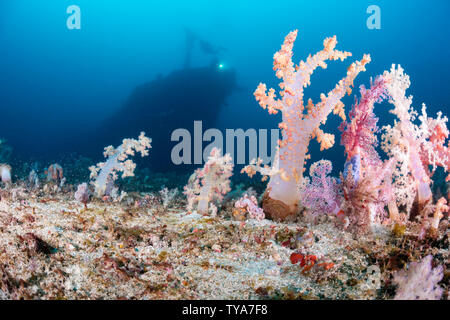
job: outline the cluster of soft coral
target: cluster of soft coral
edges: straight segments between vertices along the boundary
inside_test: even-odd
[[[423,225],[436,228],[442,215],[442,211],[448,211],[445,198],[440,199],[433,205],[433,197],[431,189],[432,177],[437,167],[441,167],[448,173],[450,162],[450,151],[447,140],[449,133],[446,124],[448,119],[438,112],[436,118],[429,118],[423,103],[420,116],[412,107],[412,96],[406,97],[406,91],[410,85],[409,76],[405,74],[399,65],[397,69],[394,64],[390,71],[383,74],[389,79],[387,87],[391,103],[395,106],[391,111],[398,119],[393,126],[386,126],[382,145],[383,149],[391,158],[395,159],[396,166],[392,177],[395,195],[398,204],[406,207],[406,217],[409,216],[413,203],[416,199]],[[429,213],[434,213],[430,220]],[[421,123],[415,124],[417,118]]]
[[[213,217],[218,212],[215,203],[222,201],[224,195],[230,191],[230,178],[232,174],[233,166],[232,160],[230,154],[221,155],[221,150],[217,148],[213,148],[210,153],[208,160],[203,167],[196,170],[191,176],[188,183],[184,188],[184,193],[187,197],[188,204],[187,207],[188,211],[197,211],[201,214],[206,214],[210,213]]]
[[[260,105],[272,114],[281,111],[283,120],[279,125],[284,136],[279,143],[278,159],[271,168],[261,166],[261,161],[255,160],[243,170],[250,175],[258,172],[271,177],[263,199],[263,208],[266,214],[275,219],[284,219],[297,213],[302,205],[313,214],[333,214],[345,219],[345,225],[355,227],[357,231],[365,230],[377,223],[403,223],[409,219],[413,201],[417,201],[423,226],[437,228],[444,212],[449,210],[444,197],[434,204],[430,186],[432,175],[438,165],[448,172],[450,153],[447,140],[449,132],[446,126],[447,119],[439,112],[436,119],[429,118],[423,105],[419,125],[414,124],[418,114],[411,106],[412,98],[404,95],[411,82],[400,66],[393,65],[391,70],[375,78],[368,89],[361,85],[360,92],[361,98],[354,103],[347,121],[341,99],[350,89],[356,76],[371,59],[368,55],[348,68],[347,75],[327,96],[321,94],[321,102],[315,105],[309,100],[306,106],[303,102],[303,88],[310,84],[310,75],[319,66],[326,69],[325,60],[345,59],[351,53],[334,50],[337,41],[335,37],[325,39],[323,50],[296,65],[292,62],[292,50],[297,30],[287,36],[281,49],[274,57],[274,69],[278,78],[283,80],[280,84],[280,99],[276,99],[275,89],[267,90],[265,84],[260,84],[255,92],[255,96]],[[315,137],[321,145],[321,150],[329,148],[334,144],[334,136],[325,133],[318,127],[325,123],[331,111],[344,119],[339,128],[342,133],[341,144],[345,147],[346,159],[343,172],[338,180],[327,175],[331,173],[331,162],[323,160],[312,165],[310,172],[311,179],[305,179],[303,175],[310,140]],[[383,161],[377,151],[379,130],[374,110],[374,104],[387,100],[395,106],[391,112],[399,118],[393,125],[383,127],[382,148],[389,157]]]

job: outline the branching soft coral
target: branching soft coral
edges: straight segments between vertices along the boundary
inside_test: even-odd
[[[437,283],[443,279],[443,266],[441,265],[435,268],[432,267],[432,256],[428,255],[419,262],[413,262],[409,264],[407,271],[400,271],[395,274],[393,282],[398,285],[397,292],[394,299],[397,300],[438,300],[442,297],[443,290]]]
[[[95,189],[95,197],[101,197],[108,194],[107,190],[107,186],[112,187],[113,183],[118,177],[117,173],[122,172],[122,178],[134,176],[134,172],[136,165],[132,160],[128,159],[128,156],[134,156],[136,151],[140,153],[142,157],[147,156],[151,147],[151,139],[147,138],[144,132],[141,133],[137,140],[133,139],[124,139],[121,145],[117,149],[112,146],[105,147],[104,156],[108,158],[106,162],[101,162],[96,165],[89,168],[91,172],[90,178],[95,180],[91,182]]]
[[[11,178],[11,166],[10,166],[6,164],[0,164],[0,177],[2,182],[6,184],[10,184],[12,179]]]
[[[430,176],[429,165],[433,166],[433,172],[436,166],[442,166],[447,173],[449,168],[450,149],[444,144],[449,134],[445,123],[449,120],[439,112],[436,119],[428,118],[424,104],[422,108],[422,114],[419,118],[421,125],[414,124],[418,114],[411,106],[412,102],[412,96],[406,97],[406,90],[410,85],[409,75],[404,74],[402,67],[393,65],[390,72],[385,72],[383,76],[388,80],[388,92],[394,108],[391,112],[397,116],[398,120],[391,126],[384,127],[385,132],[382,145],[385,152],[397,160],[397,168],[394,174],[394,182],[396,189],[396,195],[399,204],[406,205],[408,213],[417,194],[418,196],[419,207],[424,208],[432,199],[432,194],[430,186]]]
[[[309,213],[313,215],[330,214],[338,215],[340,208],[340,202],[339,187],[335,178],[327,176],[332,172],[332,163],[327,160],[321,160],[312,164],[310,168],[310,177],[311,181],[305,185],[305,186],[301,191],[301,202],[304,207],[308,209]]]
[[[344,213],[350,227],[357,232],[364,232],[369,231],[370,227],[376,224],[382,223],[386,215],[385,206],[388,205],[393,197],[393,191],[391,183],[392,179],[393,159],[384,162],[377,170],[367,170],[358,181],[355,181],[354,176],[350,174],[345,176],[341,174],[342,185],[344,198],[341,209]]]
[[[378,167],[381,161],[375,149],[378,144],[378,140],[376,134],[378,130],[377,124],[378,120],[373,111],[375,103],[380,103],[383,99],[387,98],[386,91],[387,80],[382,76],[377,76],[373,82],[371,80],[371,87],[367,90],[363,84],[360,88],[361,97],[359,101],[355,97],[355,102],[349,114],[349,122],[344,121],[339,128],[342,133],[341,138],[341,145],[344,146],[348,161],[356,156],[360,156],[363,168]]]
[[[190,211],[194,209],[194,205],[197,204],[197,211],[201,214],[207,214],[210,210],[212,215],[216,215],[217,209],[213,202],[222,200],[224,195],[230,191],[230,178],[232,174],[233,166],[231,155],[227,154],[221,157],[221,150],[217,148],[213,148],[204,167],[196,170],[189,180],[188,184],[184,188],[184,193],[188,199],[188,204],[187,209]]]
[[[89,188],[87,183],[83,183],[79,185],[78,185],[77,189],[74,195],[75,199],[76,200],[84,204],[85,208],[87,208],[87,203],[89,202],[90,194]]]
[[[365,65],[370,62],[370,56],[365,54],[362,60],[352,63],[348,69],[347,74],[328,95],[321,94],[321,101],[314,105],[311,98],[305,106],[303,99],[303,89],[310,84],[310,77],[317,67],[327,68],[326,60],[346,59],[352,53],[335,50],[337,42],[336,37],[326,38],[324,42],[324,49],[302,61],[296,67],[292,61],[293,45],[297,35],[297,29],[287,35],[281,49],[274,56],[274,69],[278,78],[282,79],[281,85],[280,99],[276,99],[275,89],[267,90],[266,85],[260,83],[254,94],[256,99],[263,108],[268,110],[272,115],[282,111],[282,122],[278,125],[282,130],[282,139],[279,143],[279,169],[270,171],[271,177],[263,201],[264,212],[275,219],[282,219],[296,213],[298,209],[299,193],[297,185],[302,183],[305,160],[309,157],[307,153],[310,139],[315,137],[321,146],[321,150],[330,148],[334,143],[334,136],[323,132],[319,127],[326,122],[328,115],[332,112],[345,119],[345,116],[341,99],[346,93],[350,94],[354,79],[361,71],[365,71]],[[253,173],[258,169],[254,166],[247,171]]]
[[[427,116],[425,105],[422,105],[422,114],[418,117],[421,122],[420,127],[420,131],[429,133],[428,140],[422,141],[420,152],[422,162],[429,174],[429,177],[433,175],[438,165],[439,166],[443,167],[446,172],[448,172],[450,167],[450,150],[449,146],[450,140],[448,140],[449,135],[449,131],[446,125],[448,118],[442,116],[442,112],[438,112],[436,120]],[[448,174],[445,181],[450,181],[450,174]],[[430,165],[433,171],[428,170]],[[445,145],[446,141],[448,145]]]
[[[359,101],[355,98],[355,102],[349,114],[349,122],[344,121],[339,128],[342,133],[341,143],[345,148],[347,158],[344,169],[343,180],[346,197],[346,203],[352,203],[359,209],[353,210],[350,206],[346,206],[350,214],[350,224],[368,227],[375,216],[382,217],[384,212],[383,208],[387,203],[393,221],[399,221],[398,213],[391,184],[392,178],[393,160],[382,161],[375,148],[378,144],[377,134],[378,130],[377,124],[378,120],[373,111],[375,103],[380,103],[384,99],[388,98],[387,87],[389,80],[383,76],[377,76],[373,82],[371,79],[371,86],[367,90],[363,84],[360,88],[361,97]],[[383,186],[374,184],[375,181],[383,182]],[[348,177],[349,173],[353,176]]]

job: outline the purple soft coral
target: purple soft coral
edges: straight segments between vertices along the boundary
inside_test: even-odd
[[[302,203],[313,215],[322,214],[338,214],[340,210],[340,207],[338,191],[338,185],[336,181],[333,177],[328,176],[332,170],[332,165],[330,161],[326,160],[320,160],[320,161],[313,163],[310,168],[310,172],[311,182],[305,186],[302,192]]]
[[[85,208],[87,207],[87,203],[89,202],[90,196],[91,194],[89,189],[87,183],[83,183],[79,185],[78,185],[77,189],[74,195],[75,199],[80,202],[84,204]]]

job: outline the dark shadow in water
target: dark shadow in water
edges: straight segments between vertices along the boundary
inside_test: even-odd
[[[95,134],[95,141],[91,141],[89,153],[95,152],[99,154],[104,146],[113,143],[119,143],[124,137],[137,137],[140,131],[145,131],[153,140],[149,163],[151,169],[157,171],[174,170],[172,169],[191,170],[188,166],[172,166],[170,157],[171,149],[178,142],[171,142],[171,135],[174,130],[180,128],[187,129],[191,134],[192,142],[194,138],[193,132],[194,120],[201,120],[203,130],[214,127],[221,108],[225,103],[227,97],[237,88],[235,71],[231,69],[227,70],[221,70],[215,62],[208,67],[192,68],[175,71],[164,77],[160,76],[154,80],[136,88],[121,109],[102,124]],[[92,139],[91,135],[87,134],[87,139]]]
[[[219,66],[218,54],[226,50],[212,45],[186,29],[186,39],[185,64],[182,69],[173,71],[166,75],[159,75],[154,79],[135,88],[118,111],[112,114],[103,121],[93,122],[90,115],[86,113],[86,123],[81,123],[52,113],[49,106],[44,110],[28,101],[33,108],[25,112],[8,106],[14,105],[14,101],[2,101],[0,123],[2,130],[1,138],[6,138],[13,148],[13,156],[28,162],[37,160],[50,163],[58,160],[65,154],[76,153],[97,160],[103,159],[103,148],[109,145],[118,146],[124,138],[136,138],[142,130],[153,140],[150,155],[139,164],[155,171],[180,170],[185,172],[192,170],[192,166],[173,166],[170,155],[172,148],[178,142],[171,142],[171,133],[178,128],[184,128],[190,131],[193,139],[193,125],[195,120],[202,120],[204,130],[215,126],[221,107],[225,105],[227,97],[237,88],[235,70]],[[199,48],[208,56],[204,67],[190,67],[190,60],[194,46]],[[50,106],[53,102],[47,101]],[[89,126],[88,119],[92,122]]]
[[[182,165],[176,166],[171,163],[171,150],[178,142],[171,142],[171,135],[173,131],[179,128],[187,129],[191,134],[192,142],[194,138],[193,131],[194,121],[198,120],[202,121],[203,130],[214,127],[221,108],[226,104],[226,98],[234,91],[238,89],[235,70],[231,68],[223,68],[216,56],[226,49],[215,46],[200,38],[186,28],[186,55],[183,69],[171,72],[166,76],[158,75],[154,80],[139,86],[133,91],[123,106],[114,114],[97,128],[94,133],[84,133],[86,143],[81,144],[90,148],[85,152],[92,156],[101,154],[104,147],[109,144],[118,145],[122,138],[136,138],[142,130],[153,140],[150,157],[144,161],[153,171],[161,171],[174,170],[187,171],[192,170],[192,166]],[[204,53],[215,56],[209,66],[194,68],[190,67],[191,53],[196,43]]]

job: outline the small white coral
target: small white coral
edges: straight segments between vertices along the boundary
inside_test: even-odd
[[[179,192],[180,191],[176,188],[172,189],[169,190],[166,186],[159,191],[164,209],[165,208],[167,208],[175,199]]]
[[[107,185],[115,181],[118,177],[117,173],[122,171],[122,178],[134,176],[134,170],[136,165],[132,160],[128,159],[128,156],[134,156],[136,152],[140,152],[142,157],[149,155],[148,154],[148,149],[151,148],[151,139],[145,136],[144,132],[141,133],[137,140],[133,139],[124,139],[122,144],[116,149],[111,146],[105,148],[104,156],[108,158],[106,162],[101,162],[96,165],[89,168],[91,172],[90,178],[95,179],[92,183],[95,189],[95,197],[101,197],[106,194]]]
[[[11,182],[11,166],[10,166],[6,164],[0,164],[0,173],[1,181],[6,184],[12,183]]]
[[[232,174],[233,166],[231,155],[227,154],[221,157],[221,150],[217,148],[213,148],[204,167],[195,171],[184,188],[184,193],[187,197],[188,201],[187,209],[190,211],[193,210],[194,205],[197,204],[198,213],[207,214],[209,209],[214,215],[217,209],[214,205],[210,206],[210,201],[222,201],[224,195],[230,191],[230,178]]]
[[[407,271],[399,271],[394,276],[394,283],[399,285],[395,298],[395,300],[438,300],[441,298],[443,290],[437,283],[443,279],[443,266],[441,265],[433,269],[432,266],[432,256],[428,255],[419,262],[414,262],[410,263]]]

